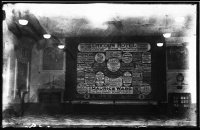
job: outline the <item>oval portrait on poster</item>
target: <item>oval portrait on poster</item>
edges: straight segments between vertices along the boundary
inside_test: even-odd
[[[120,67],[120,63],[119,59],[116,58],[112,58],[108,60],[107,65],[108,70],[110,70],[112,72],[116,72]]]
[[[147,95],[151,93],[151,86],[149,84],[145,83],[143,83],[140,87],[140,91],[142,94]]]
[[[79,94],[85,94],[88,90],[85,83],[82,82],[78,84],[76,89]]]
[[[103,63],[105,60],[105,55],[102,53],[97,53],[95,56],[95,58],[96,62],[101,63]]]
[[[125,72],[123,78],[123,82],[124,86],[126,86],[127,87],[131,85],[132,81],[132,76],[130,72]]]

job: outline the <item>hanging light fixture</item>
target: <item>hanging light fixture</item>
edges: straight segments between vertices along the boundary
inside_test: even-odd
[[[158,48],[159,47],[162,47],[163,45],[163,43],[157,43]]]
[[[165,33],[162,35],[166,38],[167,38],[171,37],[171,33]]]
[[[65,47],[65,45],[61,43],[61,44],[58,45],[59,50],[60,49],[64,49]],[[63,30],[62,28],[62,33],[61,34],[63,35]],[[64,37],[65,36],[63,36],[63,37]]]
[[[42,36],[46,39],[52,38],[51,37],[51,35],[49,34],[45,34]]]
[[[51,35],[47,33],[48,34],[43,34],[43,36],[46,40],[47,39],[51,38]],[[48,27],[48,17],[47,19],[47,29]]]
[[[60,49],[64,49],[65,46],[63,44],[59,44],[61,45],[58,45],[59,50]]]
[[[27,25],[28,24],[28,20],[27,20],[23,18],[22,17],[21,12],[19,12],[19,17],[20,19],[18,21],[20,25]]]
[[[20,25],[27,25],[28,23],[28,21],[24,19],[19,19],[18,21]]]
[[[171,33],[167,32],[162,35],[166,38],[167,38],[171,37]],[[167,25],[168,27],[167,18],[167,14],[166,16],[166,30],[168,31]]]

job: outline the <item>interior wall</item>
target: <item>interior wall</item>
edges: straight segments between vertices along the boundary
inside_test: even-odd
[[[188,69],[169,69],[167,65],[166,68],[166,77],[167,92],[170,93],[191,93],[191,103],[196,103],[196,94],[197,88],[195,87],[196,85],[196,47],[196,43],[195,41],[196,37],[171,37],[167,39],[166,40],[166,46],[169,47],[185,46],[186,49],[187,47],[188,53]],[[182,89],[179,89],[177,88],[178,84],[176,77],[179,73],[183,74],[184,78],[183,82],[182,83]],[[187,44],[186,46],[182,43],[186,43]],[[165,56],[168,57],[168,55]],[[182,60],[184,60],[183,58]],[[167,62],[168,64],[168,61]]]
[[[8,29],[7,25],[5,21],[3,21],[3,109],[11,102],[13,94],[12,96],[12,94],[14,83],[14,79],[15,71],[14,73],[15,65],[15,61],[16,57],[14,53],[14,46],[18,41],[14,34],[11,33]]]
[[[30,85],[30,92],[29,101],[32,102],[38,102],[38,92],[37,94],[38,89],[40,89],[44,87],[44,84],[48,83],[53,81],[53,77],[56,80],[61,80],[61,82],[64,82],[65,80],[65,72],[64,70],[60,71],[52,71],[54,70],[44,71],[42,69],[42,50],[40,50],[36,49],[36,45],[35,45],[32,50],[32,59],[31,64],[32,62],[31,71],[31,75],[30,80],[31,78]],[[64,85],[60,86],[60,88],[63,88],[64,90]],[[59,88],[59,86],[57,87]]]
[[[18,94],[18,90],[17,81],[19,68],[18,67],[19,63],[25,63],[27,66],[30,58],[29,52],[30,54],[30,50],[23,46],[23,41],[17,37],[10,31],[9,30],[6,22],[4,20],[3,22],[3,90],[3,109],[13,103],[19,103],[20,101],[19,95]],[[28,100],[28,94],[26,94],[25,97],[25,102],[29,101]],[[27,83],[25,86],[25,91],[29,89],[28,88]],[[22,50],[23,48],[23,53],[27,53],[24,55],[22,54]],[[28,79],[25,77],[26,82],[27,82]],[[27,76],[29,74],[25,75]],[[26,46],[26,41],[25,44]]]
[[[36,47],[35,45],[32,51],[32,65],[31,69],[30,94],[30,102],[38,102],[38,97],[37,90],[43,86],[47,83],[52,81],[53,79],[53,77],[59,77],[65,80],[65,71],[55,72],[57,71],[41,71],[42,62],[41,64],[42,49],[40,51],[36,49]],[[167,74],[166,72],[167,77],[166,82],[167,88],[167,92],[170,93],[191,93],[192,103],[196,103],[196,91],[192,84],[191,86],[191,78],[188,77],[196,75],[189,70],[193,70],[194,69],[189,63],[189,69],[183,69],[171,70],[167,68],[167,64],[166,66]],[[194,53],[190,50],[191,46],[189,45],[194,44],[190,42],[191,41],[191,37],[181,37],[183,38],[177,37],[173,37],[169,39],[166,39],[166,45],[167,47],[174,46],[182,46],[182,43],[187,42],[189,41],[189,44],[185,47],[191,52],[188,53]],[[177,73],[182,73],[184,76],[184,80],[182,83],[183,88],[181,89],[179,89],[177,88],[178,84],[176,78],[176,76],[179,74]],[[191,55],[189,55],[190,56],[191,58]]]

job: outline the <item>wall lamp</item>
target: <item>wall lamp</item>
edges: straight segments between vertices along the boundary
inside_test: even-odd
[[[165,33],[162,35],[166,38],[167,38],[171,37],[171,33]]]
[[[157,43],[158,48],[159,47],[162,47],[163,45],[163,43]]]
[[[48,39],[52,36],[49,34],[45,34],[42,36],[46,39]]]
[[[19,19],[18,21],[20,25],[27,25],[28,24],[28,20],[23,19]]]
[[[61,44],[59,45],[58,46],[59,49],[64,49],[66,47],[62,44]]]

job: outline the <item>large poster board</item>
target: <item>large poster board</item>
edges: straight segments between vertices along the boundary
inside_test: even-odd
[[[82,95],[86,94],[105,95],[140,95],[140,94],[144,95],[148,95],[152,92],[151,81],[151,51],[150,53],[151,45],[148,43],[81,43],[78,45],[77,62],[77,83],[76,90],[78,94]]]

